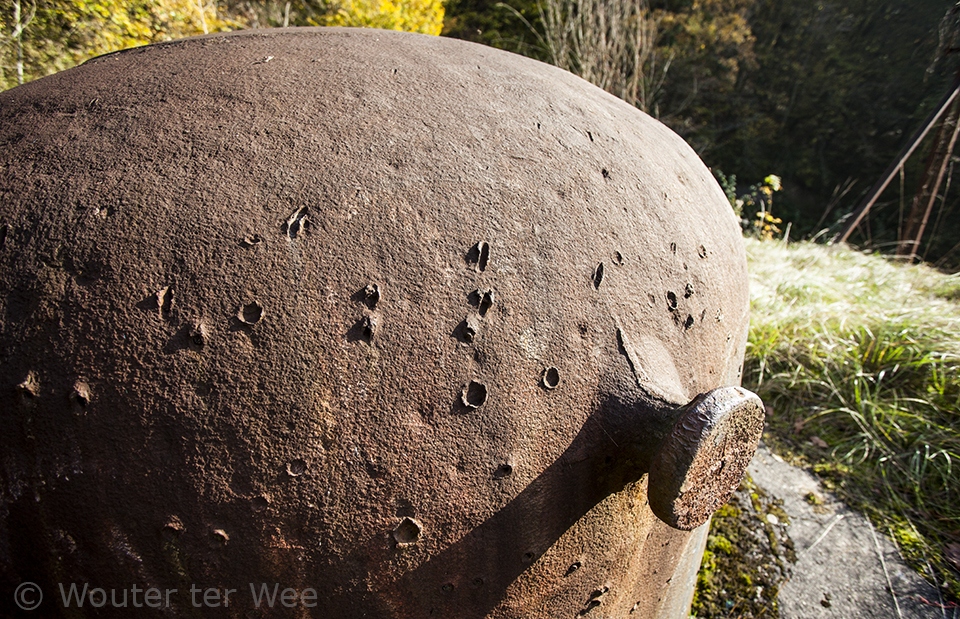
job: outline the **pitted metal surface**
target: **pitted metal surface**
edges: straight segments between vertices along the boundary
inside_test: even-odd
[[[671,528],[655,517],[647,498],[648,476],[679,418],[697,395],[738,383],[747,325],[746,265],[739,230],[722,192],[692,150],[663,125],[567,72],[514,55],[454,40],[380,31],[305,29],[216,35],[123,52],[0,94],[0,409],[3,413],[0,572],[4,591],[27,579],[54,593],[58,582],[87,582],[99,587],[238,588],[261,582],[318,593],[314,605],[255,610],[244,594],[230,607],[204,608],[204,616],[479,617],[671,616],[683,610],[703,536]],[[165,612],[185,617],[195,612],[186,596]],[[103,608],[97,616],[121,616],[125,611]]]
[[[649,472],[648,492],[652,511],[666,523],[683,530],[692,530],[706,523],[715,510],[726,502],[738,487],[763,435],[764,407],[758,396],[740,387],[726,387],[716,389],[697,397],[680,416],[658,452]]]

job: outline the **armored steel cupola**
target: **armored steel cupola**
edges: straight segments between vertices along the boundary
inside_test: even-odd
[[[164,616],[559,618],[600,610],[604,617],[675,617],[686,612],[710,515],[736,487],[759,439],[763,414],[758,398],[738,387],[748,321],[746,261],[739,228],[718,185],[690,147],[661,123],[573,75],[530,59],[456,40],[375,30],[291,29],[199,37],[107,55],[0,95],[0,573],[3,614],[15,612],[13,590],[28,581],[43,591],[42,616],[128,616],[133,600]]]

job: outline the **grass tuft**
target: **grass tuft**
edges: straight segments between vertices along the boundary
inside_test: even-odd
[[[951,598],[960,600],[960,573],[945,559],[945,547],[960,542],[960,279],[921,265],[903,264],[841,247],[827,247],[806,243],[786,244],[745,239],[751,271],[751,325],[743,382],[775,410],[768,420],[768,440],[812,467],[829,488],[870,517],[876,526],[897,542],[907,559]]]

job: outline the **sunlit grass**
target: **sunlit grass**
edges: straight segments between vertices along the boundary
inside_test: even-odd
[[[900,546],[908,560],[954,599],[960,598],[960,574],[944,556],[947,545],[960,543],[960,279],[923,266],[901,264],[844,248],[746,239],[751,275],[751,326],[743,384],[757,392],[774,411],[767,420],[770,441],[807,463],[842,497],[865,513]]]

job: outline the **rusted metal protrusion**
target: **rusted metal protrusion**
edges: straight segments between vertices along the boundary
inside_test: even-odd
[[[465,342],[470,343],[474,342],[478,336],[480,331],[480,324],[477,315],[468,315],[464,320],[462,324],[462,338]]]
[[[375,309],[381,298],[381,295],[379,287],[376,283],[368,283],[362,291],[363,301],[367,307],[371,310]]]
[[[294,478],[302,475],[306,472],[308,465],[304,459],[296,458],[287,463],[286,468],[287,475]]]
[[[398,546],[405,546],[415,544],[419,539],[422,532],[422,524],[415,519],[405,516],[393,531],[393,537]]]
[[[252,302],[241,306],[236,314],[236,318],[245,325],[252,326],[258,323],[264,317],[264,307],[254,300]]]
[[[225,530],[221,529],[214,529],[211,533],[211,544],[216,547],[222,547],[227,545],[230,539],[229,534]]]
[[[163,527],[164,532],[174,536],[180,535],[185,531],[185,527],[181,519],[176,516],[171,516]]]
[[[604,266],[601,261],[595,268],[592,278],[594,288],[598,290],[603,280],[604,272]]]
[[[16,386],[22,395],[31,398],[37,397],[39,390],[39,383],[35,372],[29,371],[22,382]]]
[[[366,314],[357,322],[356,329],[359,334],[359,338],[368,343],[370,343],[376,335],[379,324],[377,317],[372,314]]]
[[[470,264],[473,264],[475,269],[479,272],[483,272],[486,268],[489,262],[490,256],[490,247],[488,243],[484,241],[480,241],[468,251],[467,259]]]
[[[168,286],[160,289],[155,294],[156,304],[161,318],[166,320],[170,319],[172,311],[174,296],[173,288]]]
[[[281,231],[291,240],[296,239],[299,233],[306,227],[307,223],[308,208],[304,206],[294,211],[281,227]]]
[[[604,595],[609,591],[609,586],[605,585],[594,590],[584,605],[584,608],[578,613],[580,617],[585,615],[602,604]]]
[[[197,348],[202,348],[207,342],[209,335],[209,328],[202,322],[196,322],[190,327],[189,336],[191,344]]]
[[[649,474],[648,491],[650,506],[656,516],[672,527],[683,530],[692,530],[706,522],[714,511],[724,504],[739,485],[759,442],[763,428],[764,410],[760,397],[740,387],[722,387],[696,397],[678,419],[655,457]]]
[[[471,380],[463,389],[461,395],[461,400],[464,406],[471,409],[476,409],[483,405],[487,398],[487,389],[482,383]]]
[[[493,290],[487,289],[476,289],[470,296],[470,302],[477,306],[479,316],[484,317],[493,305],[495,301],[495,294]]]
[[[501,463],[494,472],[493,477],[496,479],[503,479],[509,477],[513,474],[514,470],[514,464],[510,459],[508,461]]]
[[[250,248],[254,247],[264,242],[264,240],[262,236],[258,234],[252,234],[244,237],[240,242],[243,247]]]
[[[91,399],[91,393],[89,385],[83,381],[77,381],[74,385],[71,395],[71,399],[77,409],[81,412],[85,411]]]
[[[668,310],[672,312],[677,310],[678,306],[678,302],[676,294],[669,290],[666,294],[667,304]]]
[[[547,389],[554,389],[559,386],[560,380],[559,370],[555,367],[549,367],[544,370],[542,377],[542,384]]]

